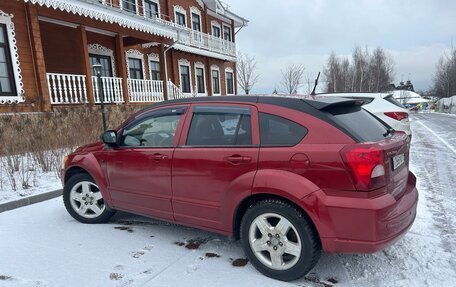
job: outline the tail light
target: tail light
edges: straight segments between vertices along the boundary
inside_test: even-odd
[[[408,118],[409,116],[407,112],[385,112],[384,114],[389,117],[394,119],[398,121],[400,121]]]
[[[385,164],[385,159],[383,150],[375,146],[367,144],[357,144],[348,146],[341,151],[341,154],[345,164],[357,190],[362,191],[369,191],[377,189],[386,185]]]

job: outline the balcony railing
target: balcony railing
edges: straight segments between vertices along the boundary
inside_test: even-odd
[[[51,104],[71,104],[88,103],[87,95],[86,82],[86,75],[59,74],[55,73],[48,73],[47,76],[49,92]]]
[[[108,77],[101,77],[104,99],[104,103],[117,103],[115,104],[123,103],[124,101],[123,95],[122,78]],[[93,84],[95,103],[101,103],[100,99],[99,90],[99,86],[97,77],[93,76],[92,78]]]
[[[164,101],[164,88],[163,81],[150,80],[132,79],[128,79],[129,97],[129,102],[159,102]]]
[[[87,79],[85,75],[65,74],[47,73],[48,87],[50,96],[51,104],[82,104],[89,103],[86,81]],[[163,81],[143,80],[127,79],[129,102],[136,103],[159,102],[164,101],[164,88]],[[104,99],[104,103],[111,104],[120,104],[124,103],[123,79],[112,77],[101,77]],[[169,81],[169,87],[170,99],[181,98],[183,97],[182,93],[178,87]],[[100,98],[98,81],[97,77],[91,77],[93,86],[94,102],[97,104],[101,103]]]

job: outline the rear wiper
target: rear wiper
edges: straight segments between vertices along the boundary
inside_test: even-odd
[[[396,131],[392,128],[388,128],[387,130],[383,135],[384,137],[388,137],[387,136],[394,133]]]

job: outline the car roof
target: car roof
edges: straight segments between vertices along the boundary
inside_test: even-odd
[[[312,99],[298,98],[294,97],[278,96],[271,95],[265,96],[237,96],[205,97],[186,98],[167,101],[154,104],[148,108],[154,108],[162,106],[181,104],[221,102],[222,103],[259,103],[275,105],[295,109],[312,114],[313,109],[321,110],[331,106],[350,105],[354,104],[359,105],[359,101],[340,97],[328,98],[324,97]]]

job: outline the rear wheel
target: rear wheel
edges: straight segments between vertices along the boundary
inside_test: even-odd
[[[267,200],[256,203],[249,208],[243,218],[241,225],[241,241],[244,249],[249,259],[258,270],[265,275],[272,278],[285,281],[290,281],[300,278],[309,272],[316,265],[321,253],[321,248],[319,240],[308,221],[299,210],[284,201],[276,200]]]
[[[69,179],[65,184],[63,195],[63,200],[67,210],[73,218],[83,223],[105,223],[116,213],[108,208],[105,203],[100,190],[90,175],[86,174],[77,174]]]

